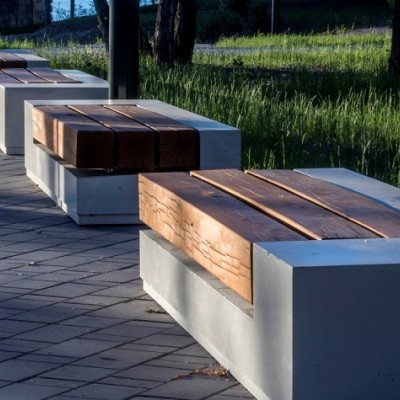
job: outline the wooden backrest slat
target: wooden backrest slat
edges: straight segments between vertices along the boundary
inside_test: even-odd
[[[359,194],[331,183],[316,179],[294,171],[280,170],[252,170],[247,173],[269,182],[306,199],[371,230],[383,237],[400,237],[400,212]]]
[[[378,237],[374,233],[315,204],[262,180],[238,170],[224,170],[198,171],[192,172],[192,176],[202,180],[224,191],[297,231],[312,239],[324,239],[369,238]]]

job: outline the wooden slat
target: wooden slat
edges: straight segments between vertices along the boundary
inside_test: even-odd
[[[2,71],[7,74],[14,78],[19,80],[24,83],[37,84],[51,84],[51,82],[45,80],[33,74],[27,70],[22,68],[3,68]]]
[[[192,172],[192,176],[202,180],[234,196],[244,202],[312,239],[324,239],[369,238],[378,237],[374,233],[315,204],[273,185],[237,170],[213,170]]]
[[[252,170],[247,173],[272,183],[325,208],[332,211],[373,231],[383,237],[400,237],[400,212],[359,194],[333,184],[307,176],[303,174],[292,171],[280,170]]]
[[[22,82],[12,77],[0,70],[0,84],[22,84]]]
[[[180,168],[188,170],[198,168],[199,160],[199,141],[197,132],[193,129],[169,118],[134,105],[107,105],[107,107],[123,114],[156,131],[158,135],[158,154],[156,154],[158,167],[165,169],[176,169]]]
[[[111,169],[114,164],[114,132],[106,127],[65,106],[37,106],[33,108],[34,129],[33,130],[35,139],[44,144],[66,161],[76,167],[81,168],[102,168]]]
[[[155,163],[155,137],[156,133],[151,129],[119,113],[100,105],[76,105],[68,107],[90,118],[111,129],[115,132],[115,142],[114,146],[115,156],[115,168],[128,168],[144,170],[150,170],[154,169]]]
[[[29,68],[28,71],[32,73],[34,75],[40,78],[50,82],[53,83],[80,83],[82,82],[68,77],[62,74],[61,73],[50,68]]]
[[[12,53],[4,52],[0,52],[0,68],[26,68],[27,64],[26,60]]]
[[[165,173],[139,174],[139,205],[140,219],[147,225],[159,233],[178,247],[248,301],[252,302],[252,274],[251,270],[252,250],[252,243],[266,241],[290,241],[307,240],[303,236],[244,204],[238,200],[183,172]]]

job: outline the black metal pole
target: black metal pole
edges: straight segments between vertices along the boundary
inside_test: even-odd
[[[110,18],[109,41],[109,99],[133,99],[138,98],[139,90],[139,54],[140,48],[139,37],[140,33],[139,22],[139,0],[110,0]]]
[[[70,0],[70,18],[74,18],[75,16],[75,0]]]
[[[279,29],[280,8],[280,0],[271,0],[271,33],[273,34],[278,33]]]

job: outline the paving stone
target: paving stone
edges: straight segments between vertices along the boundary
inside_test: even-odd
[[[38,341],[52,343],[59,343],[69,339],[83,335],[88,333],[92,329],[85,327],[76,327],[60,325],[49,325],[36,329],[14,336],[14,339],[19,339],[31,341]]]
[[[0,302],[0,307],[3,308],[9,308],[17,310],[31,310],[39,308],[46,306],[47,306],[51,303],[49,301],[33,300],[24,299],[20,297],[18,298],[13,298],[6,301]],[[1,329],[1,324],[0,326],[0,331]]]
[[[11,337],[4,339],[0,340],[0,351],[8,351],[15,352],[28,353],[45,348],[50,344],[41,342],[36,342],[21,340],[16,340]]]
[[[0,351],[0,363],[7,360],[16,358],[21,355],[21,353],[8,351]]]
[[[0,365],[0,376],[3,381],[18,381],[32,377],[36,375],[57,367],[59,364],[51,363],[36,362],[32,361],[22,360],[15,359],[17,360],[11,360],[3,361]],[[0,398],[2,398],[1,395],[0,393]]]
[[[42,362],[55,363],[61,365],[69,364],[77,360],[77,358],[70,357],[64,356],[57,356],[45,354],[41,354],[29,353],[19,357],[18,359],[21,360],[37,361]]]
[[[85,310],[80,309],[69,306],[63,306],[59,304],[55,304],[48,306],[37,309],[19,314],[13,318],[17,320],[48,323],[54,323],[62,321],[81,314],[85,313]]]
[[[87,397],[89,398],[93,398],[97,400],[126,400],[129,396],[133,396],[144,391],[144,388],[138,388],[101,384],[94,383],[66,393],[69,396],[77,398]]]
[[[52,286],[56,285],[56,283],[54,282],[44,281],[33,279],[32,278],[28,279],[23,277],[20,278],[22,279],[14,279],[11,281],[6,283],[2,283],[3,286],[8,287],[14,288],[31,289],[38,290],[51,287]]]
[[[160,345],[171,347],[176,347],[178,348],[187,346],[194,343],[195,341],[191,336],[187,335],[186,336],[178,335],[153,334],[155,335],[148,336],[142,339],[135,341],[136,344]]]
[[[242,385],[238,384],[235,385],[235,386],[220,393],[221,399],[219,400],[228,400],[231,398],[236,400],[238,398],[245,398],[252,399],[253,397]],[[214,397],[209,398],[215,400]]]
[[[18,383],[0,388],[0,398],[6,400],[40,400],[47,399],[51,396],[55,395],[59,393],[65,392],[65,388],[56,387],[52,386],[40,386],[30,385],[22,383]]]
[[[28,322],[13,320],[1,320],[0,325],[0,331],[3,332],[8,332],[13,334],[17,334],[33,330],[43,326],[45,325],[41,323],[32,322]]]
[[[157,381],[145,380],[140,380],[128,378],[118,377],[114,375],[103,379],[98,382],[101,383],[105,383],[103,384],[122,386],[127,386],[146,389],[151,389],[159,386],[163,383]]]
[[[117,370],[121,369],[125,369],[148,361],[159,357],[162,353],[151,352],[136,350],[130,350],[122,347],[120,348],[114,348],[100,353],[93,356],[82,359],[75,364],[79,365],[83,365],[91,367],[104,368],[112,368]]]
[[[73,283],[67,282],[69,283],[65,283],[54,285],[50,288],[42,290],[36,292],[36,294],[50,296],[60,296],[68,298],[71,298],[80,296],[97,291],[105,287],[101,287],[94,285],[83,284],[75,282]]]
[[[90,315],[83,315],[63,321],[64,326],[65,325],[80,326],[92,328],[103,328],[115,325],[120,323],[124,321],[124,319],[118,318],[108,317],[110,318],[104,317],[98,317]]]
[[[62,343],[51,346],[37,352],[37,354],[43,354],[72,357],[83,358],[100,352],[119,345],[122,343],[118,342],[106,341],[76,338],[68,340]]]
[[[41,374],[41,378],[54,379],[58,379],[74,381],[85,382],[92,382],[113,374],[117,371],[111,368],[91,367],[84,366],[73,364],[69,364],[71,365],[62,366],[49,372]]]
[[[30,385],[51,386],[59,387],[67,389],[76,389],[76,388],[84,385],[86,383],[71,380],[63,379],[51,379],[40,377],[36,377],[23,382]],[[35,390],[34,386],[31,390]]]
[[[145,294],[141,281],[140,284],[130,283],[119,284],[96,292],[97,295],[104,296],[112,296],[132,299]]]
[[[235,380],[227,379],[202,379],[195,377],[189,376],[181,379],[176,379],[154,389],[144,392],[145,396],[154,396],[178,399],[199,400],[211,395],[216,394],[236,384]]]
[[[183,369],[171,368],[158,366],[146,365],[141,365],[118,372],[114,376],[125,378],[141,380],[146,380],[162,382],[167,382],[176,377],[183,374],[187,373],[187,370]]]

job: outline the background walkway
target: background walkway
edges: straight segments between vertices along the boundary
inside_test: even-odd
[[[143,291],[139,273],[139,253],[138,232],[143,226],[111,226],[79,227],[26,177],[22,157],[12,157],[0,154],[0,400],[82,399],[103,400],[144,399],[202,399],[223,400],[253,397],[225,371]]]

